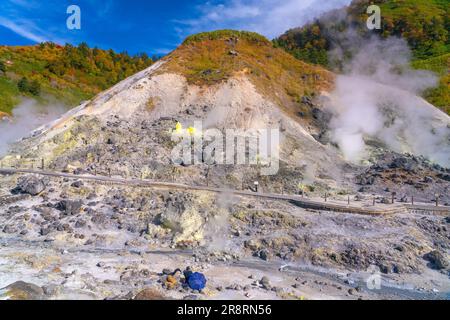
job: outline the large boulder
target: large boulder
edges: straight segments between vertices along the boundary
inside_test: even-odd
[[[416,159],[409,157],[405,156],[401,156],[396,158],[390,163],[390,168],[395,169],[402,169],[408,171],[413,171],[417,169],[419,165]]]
[[[47,183],[48,182],[44,179],[36,176],[32,175],[30,176],[26,176],[19,179],[17,187],[13,190],[16,193],[24,193],[29,194],[33,196],[35,196],[39,194],[45,190]]]
[[[81,210],[83,203],[79,200],[75,201],[69,200],[63,200],[59,202],[55,205],[56,209],[63,212],[66,215],[74,215],[78,214]]]
[[[39,286],[21,281],[18,281],[12,284],[11,284],[4,288],[0,289],[0,301],[2,297],[9,300],[39,300],[43,299],[44,295],[44,290]]]
[[[204,236],[204,232],[203,228],[204,224],[204,218],[200,215],[198,211],[191,207],[181,213],[171,211],[167,211],[160,216],[158,220],[159,225],[163,228],[171,231],[173,235],[173,241],[175,244],[184,243],[200,242]]]
[[[430,262],[430,266],[434,269],[440,270],[445,269],[449,266],[449,263],[445,256],[440,252],[436,250],[434,250],[424,256],[425,259]]]

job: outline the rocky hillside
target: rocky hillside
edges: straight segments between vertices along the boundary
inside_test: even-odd
[[[107,51],[96,48],[90,48],[83,43],[76,47],[69,45],[62,46],[52,43],[44,43],[34,46],[24,46],[16,47],[0,46],[0,114],[10,114],[15,106],[19,103],[20,97],[30,97],[36,99],[44,104],[55,100],[72,107],[77,105],[83,101],[91,98],[96,94],[106,89],[152,64],[153,60],[144,54],[131,56],[126,53],[116,53],[111,50]]]
[[[449,66],[450,38],[448,30],[450,30],[450,17],[448,1],[444,0],[387,0],[379,1],[355,0],[347,7],[327,14],[310,24],[300,28],[289,30],[273,42],[292,54],[299,59],[324,66],[337,71],[342,64],[343,60],[336,60],[336,56],[330,56],[330,52],[339,49],[347,53],[343,56],[351,56],[352,46],[357,41],[349,41],[356,36],[367,39],[373,36],[384,38],[391,36],[405,38],[413,52],[413,67],[422,68],[436,72],[441,78],[439,87],[426,93],[427,100],[449,113],[450,104],[448,70]],[[380,5],[382,20],[381,30],[368,30],[366,26],[367,15],[366,10],[370,4]]]
[[[176,168],[169,166],[172,146],[170,132],[178,121],[188,128],[196,120],[204,120],[205,126],[223,129],[276,128],[281,127],[285,135],[281,154],[282,168],[286,172],[281,176],[267,177],[267,188],[279,188],[284,179],[292,180],[285,185],[294,190],[299,180],[298,166],[311,166],[311,172],[323,172],[322,178],[341,181],[340,157],[335,149],[324,146],[312,136],[320,134],[322,113],[318,96],[332,87],[333,75],[322,68],[309,65],[297,60],[280,49],[275,49],[269,41],[256,34],[222,31],[186,39],[185,43],[173,53],[151,67],[129,78],[75,109],[60,120],[35,134],[33,138],[24,141],[17,150],[24,159],[44,157],[49,165],[62,170],[68,165],[86,170],[104,170],[109,169],[128,172],[131,176],[155,175],[162,179],[187,179],[186,182],[205,183],[206,179],[216,179],[219,185],[234,185],[243,177],[250,182],[258,173],[255,167],[249,175],[240,168],[230,169],[217,165],[208,177],[208,165]],[[319,165],[316,160],[318,156],[323,160]]]
[[[299,183],[307,184],[318,193],[330,190],[343,193],[359,188],[352,176],[359,170],[346,161],[330,135],[327,127],[333,116],[333,105],[338,109],[340,102],[330,92],[333,88],[334,75],[321,67],[307,64],[276,48],[264,37],[251,33],[224,30],[190,37],[174,52],[149,68],[125,80],[75,109],[57,121],[33,133],[32,137],[16,145],[9,156],[3,159],[3,163],[28,165],[31,160],[44,158],[49,167],[58,170],[76,169],[87,172],[113,173],[135,177],[151,177],[159,180],[184,182],[190,184],[207,184],[237,188],[247,188],[256,180],[261,180],[261,187],[274,193],[282,188],[293,193],[297,192]],[[261,177],[258,166],[231,166],[202,164],[193,166],[173,166],[171,155],[174,144],[170,135],[178,122],[185,128],[193,126],[195,121],[203,121],[203,128],[231,129],[279,128],[281,132],[279,151],[280,172],[275,175]],[[428,115],[422,121],[444,135],[449,118],[417,98],[402,93],[402,101]],[[405,137],[398,141],[404,150],[418,151],[410,143],[418,143],[417,139],[410,140]],[[371,148],[376,151],[374,157],[391,147],[375,141]],[[408,122],[409,111],[397,108],[394,115]],[[439,151],[445,154],[448,145]]]
[[[305,117],[312,118],[312,107],[305,101],[310,101],[325,91],[329,91],[333,85],[334,75],[323,68],[314,66],[294,59],[283,51],[275,48],[267,39],[260,35],[253,33],[228,30],[223,30],[214,32],[199,34],[188,37],[180,47],[166,58],[168,62],[160,71],[176,73],[184,75],[188,83],[200,86],[211,85],[223,83],[233,77],[240,76],[248,78],[255,86],[259,93],[296,117],[301,111]]]

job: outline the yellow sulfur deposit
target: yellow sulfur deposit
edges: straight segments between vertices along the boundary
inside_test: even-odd
[[[182,124],[179,122],[178,121],[175,128],[175,132],[178,133],[182,133],[183,127],[182,129]]]
[[[194,127],[189,127],[187,130],[190,135],[195,135],[196,133],[196,128]]]

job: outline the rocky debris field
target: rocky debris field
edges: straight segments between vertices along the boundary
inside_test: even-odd
[[[209,110],[208,106],[201,107],[193,105],[171,117],[163,117],[153,120],[138,118],[125,119],[112,115],[103,120],[82,116],[76,119],[70,129],[54,136],[51,140],[44,143],[36,148],[31,148],[35,141],[24,140],[21,145],[16,145],[14,151],[21,154],[20,158],[8,157],[3,159],[4,167],[37,168],[43,158],[48,170],[81,174],[96,174],[106,176],[129,177],[207,186],[226,187],[241,190],[252,190],[255,180],[259,181],[261,190],[272,192],[298,193],[298,185],[305,177],[305,166],[296,166],[288,159],[280,159],[280,168],[276,175],[261,176],[261,168],[257,166],[208,164],[203,162],[178,166],[173,165],[171,152],[176,144],[172,139],[171,133],[179,119],[184,119],[184,125],[193,124],[196,119]],[[324,182],[311,182],[310,192],[322,193],[326,190],[335,191],[342,190],[333,184],[328,186],[330,175],[323,174]],[[299,148],[298,142],[291,137],[286,137],[286,149]],[[49,155],[47,149],[52,149]]]
[[[309,210],[303,209],[282,201],[262,200],[205,192],[179,192],[161,189],[134,188],[58,178],[50,179],[29,175],[3,177],[1,186],[0,200],[0,240],[3,245],[1,252],[0,284],[7,296],[24,297],[25,292],[35,298],[50,299],[83,297],[95,299],[170,298],[194,298],[202,299],[228,297],[253,298],[374,298],[391,295],[405,298],[433,296],[437,299],[450,290],[448,255],[450,248],[450,229],[448,217],[433,215],[403,214],[388,216],[367,216]],[[408,288],[408,294],[386,290],[367,291],[357,278],[373,268],[379,271],[383,279],[393,287]],[[177,267],[182,270],[189,266],[207,275],[208,282],[204,292],[193,292],[187,287],[182,272],[173,273]],[[277,279],[277,285],[268,285],[266,279]],[[51,294],[43,292],[30,284],[39,285]],[[232,276],[234,269],[239,270],[239,277]],[[16,281],[24,281],[29,284],[18,283],[8,287]],[[254,278],[246,279],[256,272]]]
[[[193,125],[194,121],[211,112],[211,107],[207,105],[200,106],[193,104],[169,117],[159,117],[155,119],[146,117],[131,117],[127,118],[111,115],[104,118],[81,116],[74,119],[70,127],[50,139],[36,145],[36,138],[29,138],[14,146],[12,153],[20,156],[6,156],[1,163],[6,167],[37,168],[43,159],[46,168],[53,171],[144,179],[217,187],[227,187],[238,190],[252,190],[254,181],[258,181],[260,190],[266,192],[296,194],[300,193],[299,184],[303,185],[304,191],[313,196],[359,194],[362,198],[375,195],[380,203],[390,203],[394,192],[396,201],[406,203],[416,202],[435,203],[437,194],[440,205],[450,205],[450,169],[444,168],[421,157],[378,149],[374,153],[369,166],[344,165],[339,161],[333,164],[328,163],[312,164],[301,160],[304,154],[298,150],[310,149],[315,150],[317,146],[308,145],[311,141],[303,141],[291,131],[283,137],[278,174],[267,176],[261,175],[261,168],[257,166],[208,164],[204,162],[179,166],[173,165],[171,152],[176,144],[172,139],[171,133],[180,118],[186,126]],[[33,185],[32,193],[36,194],[43,186]],[[315,155],[325,162],[326,156],[319,156],[320,150]],[[287,132],[281,120],[282,132]]]
[[[370,194],[385,195],[386,201],[390,201],[393,192],[397,201],[410,203],[413,197],[415,201],[419,201],[427,203],[435,203],[437,194],[440,203],[446,205],[450,205],[450,169],[431,163],[424,158],[406,154],[399,154],[391,152],[386,152],[376,162],[356,177],[356,182],[360,187],[358,191]]]

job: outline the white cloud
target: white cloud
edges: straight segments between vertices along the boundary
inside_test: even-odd
[[[158,55],[165,55],[171,52],[172,51],[174,50],[170,48],[155,48],[157,49],[152,49],[152,53]]]
[[[199,13],[199,17],[195,19],[179,21],[176,21],[186,26],[188,33],[193,33],[201,31],[227,28],[254,31],[263,34],[269,38],[273,38],[283,33],[289,29],[297,27],[304,24],[325,12],[349,4],[352,0],[286,0],[282,1],[276,0],[226,0],[224,3],[216,4],[209,2],[198,7]]]
[[[54,16],[55,11],[54,11],[58,3],[56,0],[47,0],[44,5],[42,1],[32,0],[1,0],[0,21],[0,26],[6,28],[24,38],[37,43],[48,41],[64,44],[66,40],[58,37],[59,32],[53,27],[51,22],[48,17]],[[64,20],[62,20],[61,25],[65,25]],[[42,12],[41,8],[45,9],[45,12]],[[65,10],[61,13],[65,15]]]
[[[39,34],[41,31],[37,28],[28,22],[23,22],[19,24],[8,19],[1,17],[0,18],[0,25],[25,38],[35,42],[43,42],[47,40],[47,38]]]

